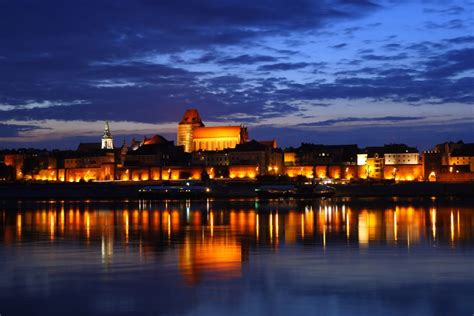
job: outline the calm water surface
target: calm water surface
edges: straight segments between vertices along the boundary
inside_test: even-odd
[[[2,316],[19,315],[242,315],[474,315],[474,201],[440,200],[364,200],[275,201],[238,200],[224,201],[104,201],[94,202],[84,201],[0,202],[0,312]]]

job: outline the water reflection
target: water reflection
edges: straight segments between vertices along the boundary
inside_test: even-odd
[[[275,249],[283,245],[299,244],[327,248],[345,243],[365,248],[382,244],[387,246],[408,248],[420,245],[444,244],[453,247],[472,243],[474,239],[474,213],[472,208],[464,206],[456,207],[435,204],[416,206],[408,204],[400,205],[395,204],[378,207],[369,203],[353,205],[349,202],[322,201],[316,202],[289,201],[284,203],[279,202],[237,201],[230,203],[215,201],[198,202],[184,201],[155,202],[145,201],[111,205],[102,203],[79,203],[65,202],[21,203],[13,209],[4,208],[1,212],[2,241],[4,245],[39,240],[75,240],[85,244],[99,244],[103,262],[109,262],[114,252],[114,242],[120,247],[126,248],[131,244],[141,246],[139,255],[145,255],[155,247],[165,249],[179,247],[179,262],[186,276],[200,270],[227,271],[230,276],[239,275],[237,262],[249,254],[240,254],[252,247],[267,247]]]
[[[338,241],[344,236],[349,241],[359,243],[362,247],[373,243],[404,244],[408,247],[421,242],[448,241],[453,243],[471,240],[474,214],[471,207],[425,206],[396,206],[383,208],[362,206],[350,206],[346,204],[323,202],[316,206],[294,201],[282,206],[269,204],[263,209],[252,207],[253,203],[246,201],[235,202],[231,206],[218,202],[209,201],[206,206],[198,202],[178,202],[154,203],[142,208],[134,208],[134,203],[128,203],[122,206],[106,207],[100,204],[64,203],[50,203],[20,204],[16,210],[3,209],[1,221],[3,231],[3,241],[6,245],[24,237],[28,240],[41,239],[48,235],[50,240],[61,238],[84,240],[93,240],[102,238],[115,239],[128,243],[131,234],[142,239],[159,233],[171,241],[184,235],[188,236],[197,229],[202,232],[202,238],[213,238],[215,233],[219,234],[223,233],[230,238],[243,237],[254,240],[255,244],[263,244],[294,243],[306,241]],[[16,228],[15,238],[10,231],[12,222]]]
[[[21,297],[29,293],[47,297],[55,287],[59,293],[71,290],[63,285],[74,281],[79,289],[95,284],[98,289],[109,284],[108,291],[114,293],[113,297],[97,303],[110,309],[111,314],[124,311],[113,309],[118,295],[123,295],[122,302],[134,302],[139,305],[123,307],[130,312],[140,310],[140,297],[148,295],[141,287],[149,281],[148,287],[162,294],[161,303],[169,304],[168,288],[202,292],[204,286],[215,285],[211,292],[224,290],[233,294],[246,286],[232,287],[237,281],[248,285],[246,291],[254,291],[256,285],[260,294],[281,289],[296,300],[301,297],[298,291],[311,292],[311,298],[320,297],[327,291],[337,293],[348,290],[353,303],[340,303],[348,312],[357,303],[359,291],[364,291],[368,297],[393,296],[392,289],[412,284],[412,294],[432,291],[431,283],[447,285],[436,288],[449,289],[451,284],[461,283],[456,298],[471,295],[468,289],[474,277],[472,270],[474,238],[474,207],[467,201],[378,200],[262,201],[255,200],[209,201],[183,201],[77,202],[65,201],[4,203],[0,208],[0,252],[5,270],[0,275],[0,289],[7,293],[23,282],[25,289],[16,291]],[[403,304],[398,307],[400,311],[422,314],[427,311],[414,308],[405,311]],[[133,284],[137,295],[119,292]],[[185,307],[179,302],[175,302],[170,313]],[[375,295],[371,292],[376,285],[386,291]],[[12,301],[12,297],[0,295],[0,302]],[[269,298],[261,298],[258,302],[264,304]],[[250,302],[241,292],[243,302]],[[19,306],[12,303],[12,312]],[[103,312],[92,309],[86,313]],[[96,290],[95,296],[105,292]],[[273,315],[275,310],[265,310]]]

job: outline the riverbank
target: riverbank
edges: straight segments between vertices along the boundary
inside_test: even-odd
[[[474,182],[462,183],[446,183],[424,182],[401,182],[399,183],[388,184],[370,183],[362,183],[336,186],[336,196],[345,197],[384,197],[388,196],[411,197],[444,197],[448,196],[467,197],[474,197]]]
[[[134,182],[70,183],[6,183],[0,184],[0,199],[119,199],[139,199],[138,190],[146,185],[156,185],[158,182]],[[336,189],[336,197],[390,197],[394,196],[403,197],[444,197],[448,196],[465,197],[474,197],[474,183],[443,183],[421,182],[405,182],[401,183],[363,183],[339,185],[333,185]],[[216,182],[211,184],[214,198],[251,198],[256,196],[255,190],[260,184],[253,182],[241,181],[237,182]]]

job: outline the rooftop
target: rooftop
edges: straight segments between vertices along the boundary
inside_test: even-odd
[[[167,139],[160,135],[155,135],[150,138],[145,138],[143,142],[143,145],[163,144],[168,144],[171,142],[172,144],[172,141],[168,141]]]
[[[200,126],[204,126],[204,125],[200,117],[199,113],[197,109],[187,109],[182,119],[179,124],[197,124]]]
[[[471,144],[463,144],[462,147],[454,149],[453,150],[451,154],[451,156],[456,157],[474,157],[474,143],[469,143]]]
[[[234,137],[240,137],[241,133],[241,126],[218,126],[214,127],[198,127],[194,129],[194,136],[193,134],[194,139],[199,138],[211,138]]]

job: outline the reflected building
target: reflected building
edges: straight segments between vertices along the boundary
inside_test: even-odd
[[[114,264],[116,256],[120,256],[139,261],[146,257],[158,261],[166,253],[176,260],[176,265],[188,284],[195,284],[204,278],[224,279],[241,277],[242,263],[253,254],[249,249],[262,247],[277,252],[280,247],[313,247],[325,252],[342,247],[358,247],[364,250],[382,246],[389,247],[461,247],[474,245],[474,213],[470,207],[430,203],[420,206],[390,201],[382,205],[368,201],[359,204],[322,200],[315,202],[293,201],[235,201],[230,204],[217,201],[197,202],[192,201],[123,203],[113,207],[106,204],[63,202],[19,204],[17,211],[3,209],[0,219],[0,236],[2,244],[7,245],[19,242],[26,245],[45,240],[52,244],[73,241],[93,250],[99,263],[109,267]]]
[[[186,236],[184,243],[179,250],[179,268],[186,282],[191,285],[197,284],[203,275],[219,279],[225,279],[241,277],[242,251],[241,245],[235,238],[231,238],[224,236],[209,236],[200,240],[193,239],[191,236]]]

